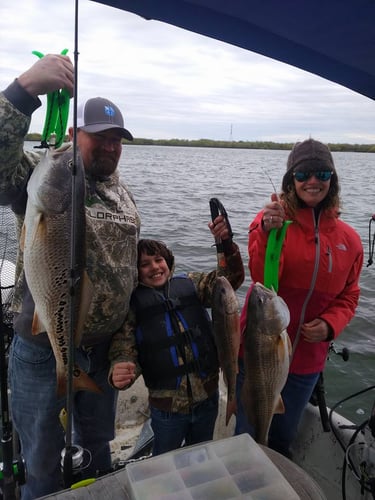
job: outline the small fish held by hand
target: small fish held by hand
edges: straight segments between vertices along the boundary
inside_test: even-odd
[[[236,294],[227,278],[221,276],[217,277],[213,293],[212,308],[212,317],[214,336],[218,352],[219,361],[227,388],[226,426],[228,425],[231,415],[236,412],[236,379],[238,371],[238,356],[240,341],[240,330],[239,307],[238,300]]]

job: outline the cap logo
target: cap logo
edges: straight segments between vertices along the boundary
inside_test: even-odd
[[[108,105],[105,105],[104,110],[105,110],[105,114],[111,117],[113,117],[115,115],[115,111],[112,106]]]

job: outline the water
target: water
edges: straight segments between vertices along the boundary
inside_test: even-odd
[[[134,146],[126,145],[123,150],[120,166],[121,176],[133,192],[142,218],[141,237],[162,239],[173,250],[176,260],[176,271],[210,271],[216,267],[216,252],[211,234],[207,226],[210,219],[209,199],[216,196],[224,205],[230,218],[235,240],[239,244],[246,268],[246,280],[237,293],[242,306],[250,282],[247,252],[248,225],[261,207],[268,202],[273,188],[270,179],[279,191],[285,168],[288,151],[219,149],[154,146]],[[375,317],[375,267],[366,267],[369,247],[368,236],[370,218],[375,210],[370,172],[373,171],[374,155],[369,153],[333,153],[340,181],[343,204],[342,218],[358,231],[362,239],[365,252],[365,262],[361,277],[361,297],[356,316],[334,344],[339,352],[344,347],[350,351],[349,361],[345,362],[340,356],[331,355],[325,370],[326,399],[329,406],[374,384],[375,375],[373,328]],[[374,401],[374,392],[370,391],[358,397],[354,398],[340,406],[339,412],[359,424],[368,418]],[[35,144],[27,143],[30,148]]]

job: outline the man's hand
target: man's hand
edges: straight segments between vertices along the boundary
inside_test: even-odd
[[[39,60],[25,72],[18,77],[18,82],[28,93],[34,97],[52,92],[61,89],[67,89],[70,95],[73,96],[74,74],[74,67],[69,57],[63,55],[49,54]]]

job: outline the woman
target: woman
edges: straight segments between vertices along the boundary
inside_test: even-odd
[[[278,293],[288,305],[291,317],[288,331],[293,347],[291,362],[287,381],[282,393],[286,413],[274,415],[269,434],[269,446],[286,456],[290,456],[289,448],[297,432],[302,413],[310,398],[320,373],[324,368],[330,341],[338,336],[354,316],[360,294],[359,279],[363,261],[363,249],[359,235],[347,224],[339,219],[339,183],[332,156],[327,146],[313,139],[308,139],[295,145],[288,158],[287,169],[282,182],[282,192],[279,197],[274,193],[269,204],[258,214],[250,226],[248,247],[250,274],[254,282],[263,282],[265,254],[269,231],[274,228],[281,228],[285,220],[292,220],[287,230],[280,259]],[[240,361],[241,369],[237,382],[238,411],[236,425],[236,434],[253,431],[244,414],[240,396],[243,378],[242,352],[240,350]],[[246,322],[247,300],[241,315],[242,331]]]

